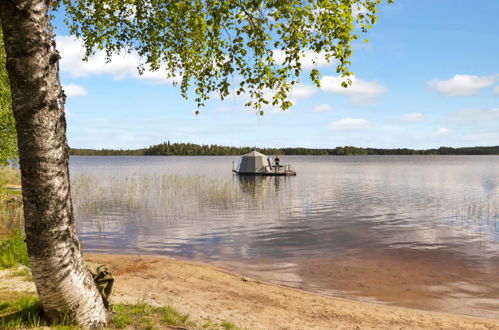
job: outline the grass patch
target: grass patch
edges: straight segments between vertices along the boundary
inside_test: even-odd
[[[29,328],[40,327],[42,323],[40,318],[41,304],[38,297],[33,295],[26,295],[14,300],[0,302],[0,329],[10,329]]]
[[[221,327],[225,330],[239,330],[239,328],[233,323],[228,321],[224,321],[221,323]]]
[[[209,318],[201,325],[201,329],[212,330],[217,330],[221,329],[226,330],[239,330],[241,329],[234,324],[234,323],[227,321],[218,322],[214,321]]]
[[[12,299],[12,292],[6,296],[7,301],[0,301],[0,329],[35,329],[48,326],[47,321],[42,316],[42,306],[38,297],[30,294],[18,298]],[[78,327],[62,323],[55,325],[51,325],[49,329],[66,330],[80,329]],[[15,296],[19,297],[20,292],[15,292]]]
[[[10,236],[10,237],[0,240],[0,268],[10,268],[18,264],[20,264],[29,267],[29,259],[26,245],[25,241],[25,236],[23,232],[19,229]]]
[[[170,306],[158,307],[153,307],[144,303],[138,303],[140,304],[129,305],[119,304],[114,307],[115,315],[109,325],[112,330],[116,328],[120,329],[128,327],[136,329],[160,329],[166,326],[185,327],[191,326],[194,324],[188,321],[189,316],[178,312]]]

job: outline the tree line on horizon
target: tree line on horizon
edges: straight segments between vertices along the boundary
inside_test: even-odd
[[[70,148],[70,155],[75,156],[232,156],[241,155],[249,152],[255,150],[268,155],[334,155],[341,156],[364,155],[499,155],[499,146],[467,147],[456,148],[450,147],[445,147],[417,150],[419,149],[399,148],[388,149],[378,148],[364,148],[349,146],[341,146],[329,149],[295,147],[287,148],[263,148],[241,147],[225,146],[213,144],[209,145],[202,145],[191,143],[171,143],[168,141],[163,143],[151,146],[141,149],[88,149]]]

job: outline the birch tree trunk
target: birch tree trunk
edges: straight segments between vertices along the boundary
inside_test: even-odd
[[[49,319],[56,322],[65,317],[86,328],[101,327],[106,324],[106,312],[101,298],[90,275],[84,266],[79,244],[74,227],[68,168],[68,151],[64,110],[65,96],[59,81],[59,55],[56,49],[49,16],[51,0],[0,0],[0,17],[3,29],[7,60],[7,68],[10,78],[14,115],[16,120],[22,180],[26,238],[31,264],[32,275],[45,312]]]

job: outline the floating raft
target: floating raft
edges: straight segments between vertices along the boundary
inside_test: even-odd
[[[256,173],[252,172],[239,172],[235,170],[233,170],[233,172],[239,175],[246,175],[265,176],[296,176],[296,171],[292,170],[280,170],[273,172],[260,172]]]
[[[251,175],[274,176],[295,176],[297,172],[293,170],[289,164],[280,164],[277,160],[273,165],[269,157],[263,154],[256,151],[252,151],[252,152],[242,155],[236,169],[233,168],[233,172],[240,175]]]

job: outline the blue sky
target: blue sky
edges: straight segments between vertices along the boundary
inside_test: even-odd
[[[321,64],[319,68],[323,74],[321,89],[313,87],[306,78],[293,93],[294,107],[285,113],[269,108],[263,117],[243,106],[244,101],[233,97],[224,101],[212,100],[196,117],[194,101],[181,98],[178,88],[171,85],[161,72],[147,73],[141,77],[136,72],[137,57],[132,56],[116,56],[110,64],[105,64],[102,54],[98,54],[88,62],[81,62],[81,49],[77,42],[69,36],[59,13],[54,20],[57,36],[57,46],[61,54],[61,79],[68,98],[66,106],[69,145],[76,148],[140,148],[165,141],[246,146],[332,148],[345,145],[391,148],[403,147],[422,148],[453,146],[499,145],[499,20],[495,17],[499,11],[499,0],[470,1],[460,0],[396,0],[394,4],[381,6],[379,22],[366,36],[370,43],[357,42],[352,60],[352,70],[355,74],[353,85],[347,89],[340,88],[333,65]]]

